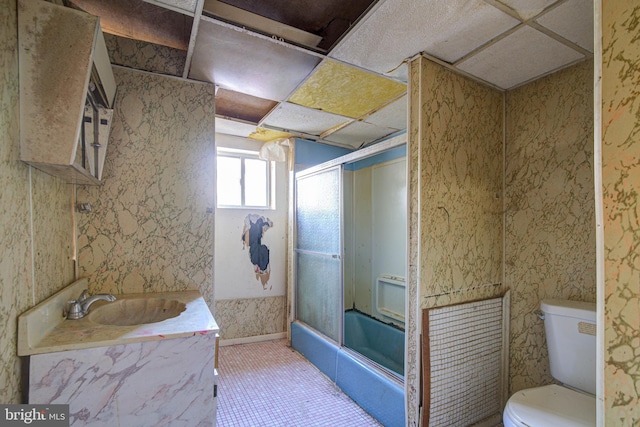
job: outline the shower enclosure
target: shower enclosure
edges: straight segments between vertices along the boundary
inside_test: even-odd
[[[386,413],[391,408],[395,415],[381,414],[383,425],[400,425],[404,424],[404,387],[403,383],[405,344],[404,333],[406,258],[406,135],[398,137],[298,173],[295,181],[295,228],[293,250],[295,256],[294,321],[292,325],[292,345],[333,380],[358,403],[378,418],[373,407],[384,403]],[[380,401],[375,403],[375,390],[379,390]]]

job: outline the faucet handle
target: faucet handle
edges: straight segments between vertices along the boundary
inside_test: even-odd
[[[88,298],[88,290],[86,289],[82,291],[81,295],[77,298],[77,302],[82,302]]]
[[[63,315],[68,319],[80,319],[83,315],[81,305],[79,301],[75,300],[68,300],[67,305],[63,311]]]

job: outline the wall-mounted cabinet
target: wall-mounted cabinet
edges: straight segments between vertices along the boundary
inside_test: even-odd
[[[41,0],[18,0],[19,33],[20,103],[20,155],[22,160],[36,168],[71,183],[98,185],[101,179],[112,116],[116,85],[98,18],[81,11],[57,5]]]

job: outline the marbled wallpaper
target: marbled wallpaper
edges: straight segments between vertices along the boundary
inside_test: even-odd
[[[419,261],[421,232],[420,215],[420,154],[420,139],[422,130],[420,117],[421,103],[422,58],[409,62],[408,101],[408,123],[407,162],[408,177],[407,186],[408,208],[407,216],[408,224],[408,246],[407,257],[408,261],[407,284],[407,310],[405,322],[405,337],[407,348],[405,364],[405,396],[407,419],[407,426],[415,427],[419,426],[419,411],[421,387],[421,379],[420,356],[419,352],[421,331],[418,325],[420,317],[420,305],[418,299],[420,276],[420,265]]]
[[[456,74],[423,58],[421,112],[422,130],[420,152],[421,167],[420,188],[421,209],[420,216],[422,235],[420,245],[421,282],[420,287],[420,307],[425,308],[469,300],[466,291],[488,287],[502,281],[503,231],[502,222],[503,152],[503,94]]]
[[[176,76],[182,76],[183,73],[187,55],[186,51],[141,41],[104,33],[104,36],[111,63],[114,65],[119,65],[135,69]]]
[[[502,200],[503,186],[503,97],[501,93],[458,75],[420,56],[411,65],[410,90],[409,195],[410,199],[409,218],[410,222],[409,285],[410,310],[407,337],[409,344],[408,360],[416,360],[417,343],[416,320],[421,309],[500,295],[504,290],[502,284],[503,230]],[[419,370],[409,365],[406,379],[408,383],[409,426],[417,425],[416,412],[419,382]]]
[[[37,304],[75,280],[75,254],[73,220],[74,216],[73,201],[73,194],[75,187],[36,169],[31,167],[31,182],[33,229],[33,240],[34,300]]]
[[[0,0],[0,6],[0,150],[0,325],[0,403],[21,403],[20,360],[16,355],[17,345],[17,316],[73,281],[74,277],[72,216],[71,209],[73,187],[58,179],[31,168],[19,160],[19,81],[17,43],[17,21],[16,2],[12,0]]]
[[[286,315],[285,310],[286,296],[274,296],[276,297],[252,298],[215,301],[215,319],[220,328],[220,339],[234,339],[281,333],[286,330]]]
[[[638,212],[640,203],[638,191],[640,184],[640,9],[638,2],[602,1],[603,50],[602,61],[602,172],[604,247],[604,361],[605,365],[604,380],[605,425],[625,426],[640,425],[640,222]]]
[[[117,99],[101,187],[79,187],[76,200],[81,203],[90,203],[93,209],[90,213],[78,215],[78,249],[79,277],[88,276],[92,292],[127,293],[199,289],[213,311],[214,185],[215,161],[214,132],[214,86],[124,69],[113,69],[117,85]]]
[[[32,271],[29,215],[30,211],[29,202],[29,168],[19,161],[19,79],[18,74],[16,2],[11,0],[2,0],[0,10],[0,110],[0,251],[0,320],[2,327],[0,331],[0,403],[20,403],[20,382],[19,359],[16,355],[17,341],[17,316],[31,306],[33,301]]]
[[[505,226],[505,281],[511,292],[510,386],[511,393],[527,388],[551,383],[543,322],[534,314],[544,298],[557,298],[596,302],[595,267],[595,218],[593,164],[593,61],[586,61],[509,92],[506,95]]]

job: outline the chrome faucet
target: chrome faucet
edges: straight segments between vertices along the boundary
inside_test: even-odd
[[[111,294],[98,294],[88,297],[88,290],[84,290],[76,300],[69,300],[62,314],[69,320],[76,320],[82,318],[87,314],[90,307],[94,302],[101,300],[111,302],[115,301],[116,297]]]

